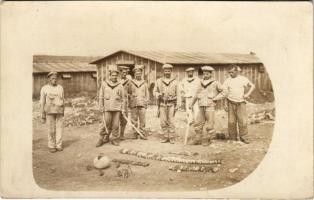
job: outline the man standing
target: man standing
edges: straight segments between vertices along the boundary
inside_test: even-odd
[[[164,76],[156,81],[156,84],[154,90],[154,94],[157,99],[158,99],[160,107],[159,106],[160,112],[160,123],[163,133],[163,138],[160,142],[165,143],[169,142],[172,144],[176,143],[175,142],[175,126],[173,120],[175,112],[175,110],[179,107],[178,103],[180,104],[179,98],[178,85],[177,81],[176,81],[175,77],[172,77],[172,74],[173,66],[169,64],[164,64],[163,66],[163,70]]]
[[[195,122],[194,127],[196,135],[192,144],[194,145],[198,145],[202,144],[203,146],[207,146],[211,144],[211,138],[214,132],[215,132],[214,127],[215,107],[215,103],[213,99],[223,90],[222,86],[219,82],[214,79],[212,73],[215,70],[210,66],[204,66],[201,68],[203,71],[203,78],[200,82],[199,87],[189,107],[191,110],[198,99],[199,111],[196,120],[196,124]],[[207,128],[203,131],[204,126]]]
[[[100,109],[103,114],[104,121],[99,133],[99,139],[95,147],[101,147],[104,143],[108,143],[110,135],[112,135],[111,144],[118,146],[120,141],[119,138],[119,124],[121,112],[125,113],[125,104],[124,102],[125,98],[124,89],[122,85],[118,80],[118,74],[119,72],[116,65],[109,65],[109,80],[104,82],[100,89],[99,96],[99,105]]]
[[[194,73],[195,69],[193,67],[189,67],[191,68],[186,69],[187,77],[182,80],[180,84],[180,93],[181,97],[185,99],[185,104],[188,121],[190,123],[194,123],[196,118],[196,114],[198,113],[198,106],[193,106],[193,108],[189,110],[189,106],[191,103],[196,91],[197,91],[198,87],[199,87],[200,81],[198,77],[194,77]]]
[[[139,128],[139,130],[143,133],[144,137],[140,136],[133,128],[134,134],[134,138],[136,139],[139,137],[144,140],[146,140],[145,133],[145,131],[146,111],[149,99],[149,95],[147,83],[142,79],[142,75],[144,66],[140,65],[138,65],[133,69],[135,78],[131,80],[129,85],[128,92],[130,96],[131,120],[132,119],[133,126],[139,127]],[[139,122],[139,126],[138,125],[138,120]]]
[[[50,72],[47,76],[49,80],[49,84],[42,87],[40,94],[40,99],[42,118],[42,123],[45,123],[47,118],[48,124],[48,147],[50,152],[53,153],[57,151],[63,151],[62,144],[63,118],[64,116],[64,91],[61,85],[57,84],[57,80],[58,76],[57,72]]]
[[[129,99],[128,95],[127,90],[129,83],[129,79],[127,77],[129,69],[127,66],[120,66],[121,70],[121,79],[120,81],[124,89],[124,93],[125,95],[124,99],[126,111],[125,113],[125,117],[128,117],[128,113],[127,110],[129,105]],[[124,115],[120,115],[120,140],[125,140],[124,134],[127,123],[127,120],[122,116]]]
[[[255,85],[245,77],[238,74],[242,70],[237,65],[231,65],[229,72],[230,77],[226,79],[223,85],[224,91],[220,96],[217,96],[214,100],[220,99],[226,96],[227,97],[228,113],[228,126],[229,138],[232,140],[239,140],[244,143],[248,144],[249,143],[246,137],[248,133],[247,121],[246,100],[244,99],[248,98],[255,88]],[[248,85],[250,87],[249,91],[245,94],[245,89]]]

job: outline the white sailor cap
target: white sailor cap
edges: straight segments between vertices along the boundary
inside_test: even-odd
[[[141,71],[144,69],[144,65],[135,65],[135,68],[134,66],[133,71],[136,71],[141,70]]]
[[[186,72],[191,71],[195,71],[195,68],[191,67],[189,68],[188,68],[185,70]]]
[[[201,67],[202,71],[214,71],[214,68],[210,66],[205,66]]]
[[[239,71],[237,72],[241,72],[242,71],[240,67],[237,65],[234,64],[230,65],[229,71],[234,70]]]
[[[161,67],[164,69],[173,69],[173,66],[170,64],[165,64]]]

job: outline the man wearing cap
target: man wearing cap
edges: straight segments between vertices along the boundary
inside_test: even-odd
[[[125,98],[124,96],[125,107],[127,110],[129,102],[129,98],[128,95],[127,90],[129,83],[129,79],[127,77],[129,69],[127,66],[120,66],[121,70],[121,79],[120,81],[124,89]],[[120,115],[120,140],[125,140],[124,134],[127,123],[127,120],[122,116],[124,115]],[[128,113],[126,109],[125,116],[126,117],[128,117]]]
[[[193,98],[192,102],[188,108],[192,109],[196,101],[198,100],[199,111],[197,115],[196,121],[194,125],[194,130],[195,128],[196,135],[192,144],[196,145],[200,145],[207,146],[211,143],[211,138],[214,132],[215,132],[214,127],[215,107],[215,103],[213,99],[223,90],[222,85],[218,81],[214,79],[212,73],[215,69],[210,66],[203,66],[202,68],[203,74],[203,78],[200,82],[199,86],[195,95]],[[205,125],[205,130],[203,130]]]
[[[121,112],[125,113],[125,102],[124,104],[125,97],[123,85],[117,80],[119,72],[116,65],[109,65],[109,80],[104,82],[100,88],[99,97],[99,105],[100,109],[103,114],[104,121],[99,133],[99,139],[95,147],[101,147],[104,143],[108,143],[111,134],[111,144],[118,146],[120,141],[119,136],[119,124]]]
[[[197,91],[200,82],[199,78],[194,76],[194,71],[196,70],[192,67],[189,68],[185,70],[187,75],[181,82],[180,85],[180,93],[181,97],[185,99],[186,111],[188,119],[188,122],[193,123],[195,122],[196,117],[196,113],[198,113],[198,106],[194,105],[195,106],[191,109],[189,109],[189,106],[191,103],[196,91]]]
[[[147,83],[142,79],[142,77],[144,66],[142,65],[136,65],[134,69],[133,68],[135,78],[130,81],[128,89],[128,92],[130,96],[130,103],[129,105],[131,109],[131,116],[132,122],[134,126],[138,127],[142,134],[143,133],[144,137],[141,136],[137,133],[135,129],[133,129],[134,133],[134,139],[136,139],[140,137],[140,139],[146,140],[145,133],[145,129],[146,111],[149,99],[149,95]],[[138,124],[138,120],[139,122],[139,127]]]
[[[228,128],[229,138],[232,140],[239,140],[244,143],[248,144],[249,143],[246,137],[248,133],[247,121],[246,100],[248,98],[255,88],[255,85],[249,80],[245,77],[238,74],[241,72],[241,68],[236,65],[231,65],[229,71],[230,77],[226,79],[224,83],[223,82],[223,87],[224,91],[218,96],[213,99],[217,100],[227,97],[228,117]],[[249,91],[245,94],[245,90],[248,86],[250,87]],[[237,130],[237,125],[239,130]]]
[[[49,84],[44,85],[41,90],[40,95],[40,101],[42,117],[42,123],[48,122],[48,147],[50,152],[53,153],[57,151],[63,151],[62,144],[63,118],[64,114],[64,91],[61,85],[57,84],[57,80],[58,76],[57,72],[50,72],[47,76],[49,80]]]
[[[169,64],[163,64],[163,72],[164,76],[158,79],[154,88],[154,96],[158,99],[160,107],[160,123],[163,133],[163,139],[160,141],[163,143],[169,142],[174,145],[175,141],[175,126],[173,120],[175,111],[180,105],[178,86],[178,84],[175,77],[172,77],[173,66]]]

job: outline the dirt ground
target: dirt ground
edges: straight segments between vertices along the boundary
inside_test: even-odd
[[[250,144],[244,145],[233,143],[229,144],[227,140],[214,140],[212,145],[208,147],[187,145],[183,145],[183,139],[186,125],[185,118],[185,113],[181,111],[176,114],[175,123],[176,121],[177,143],[173,145],[168,143],[164,144],[159,142],[160,136],[159,120],[156,116],[156,107],[151,107],[147,113],[147,126],[151,131],[151,135],[147,138],[150,140],[128,140],[121,142],[120,146],[118,147],[107,144],[99,148],[95,147],[98,136],[99,123],[86,126],[76,127],[68,127],[64,129],[63,138],[64,152],[50,153],[47,148],[47,130],[46,125],[41,124],[39,119],[33,120],[33,172],[35,180],[40,187],[51,190],[80,191],[177,191],[185,190],[188,191],[216,189],[226,187],[239,182],[252,173],[262,160],[267,152],[273,134],[274,121],[263,121],[259,123],[249,125],[249,138]],[[217,166],[219,171],[215,173],[211,172],[179,172],[171,171],[167,168],[177,163],[172,163],[152,160],[148,160],[129,155],[120,154],[119,150],[123,148],[132,149],[140,151],[157,153],[170,156],[169,152],[180,151],[189,151],[193,153],[197,152],[199,155],[186,156],[174,155],[182,158],[197,159],[222,159],[222,164]],[[100,176],[98,170],[92,170],[88,171],[85,167],[92,164],[94,159],[100,152],[112,158],[121,158],[130,159],[136,161],[144,161],[151,164],[147,167],[136,166],[130,165],[132,172],[131,176],[126,179],[121,178],[117,176],[117,168],[113,164],[108,168],[103,170],[104,175]],[[220,132],[227,133],[227,117],[225,112],[221,110],[216,112],[216,129]],[[130,137],[131,128],[127,125],[126,137]],[[252,105],[248,107],[251,112],[258,106]],[[193,131],[189,134],[193,136]]]

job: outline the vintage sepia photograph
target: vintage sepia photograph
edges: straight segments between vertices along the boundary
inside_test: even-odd
[[[2,109],[10,121],[2,133],[1,163],[2,185],[6,197],[44,197],[165,198],[300,198],[313,196],[313,140],[311,118],[312,98],[308,89],[312,87],[312,32],[309,28],[313,22],[311,4],[302,3],[210,2],[120,2],[25,2],[21,3],[7,2],[3,4],[3,22],[1,54],[5,68],[2,80],[12,89],[2,91]],[[10,109],[12,103],[18,111],[13,113]]]
[[[237,183],[253,172],[266,154],[272,137],[275,120],[275,104],[272,85],[263,63],[253,51],[246,54],[187,52],[118,50],[107,55],[91,57],[41,55],[33,55],[33,170],[36,183],[41,187],[52,190],[76,190],[80,189],[119,190],[204,190],[222,188]],[[105,178],[107,184],[102,184]]]

